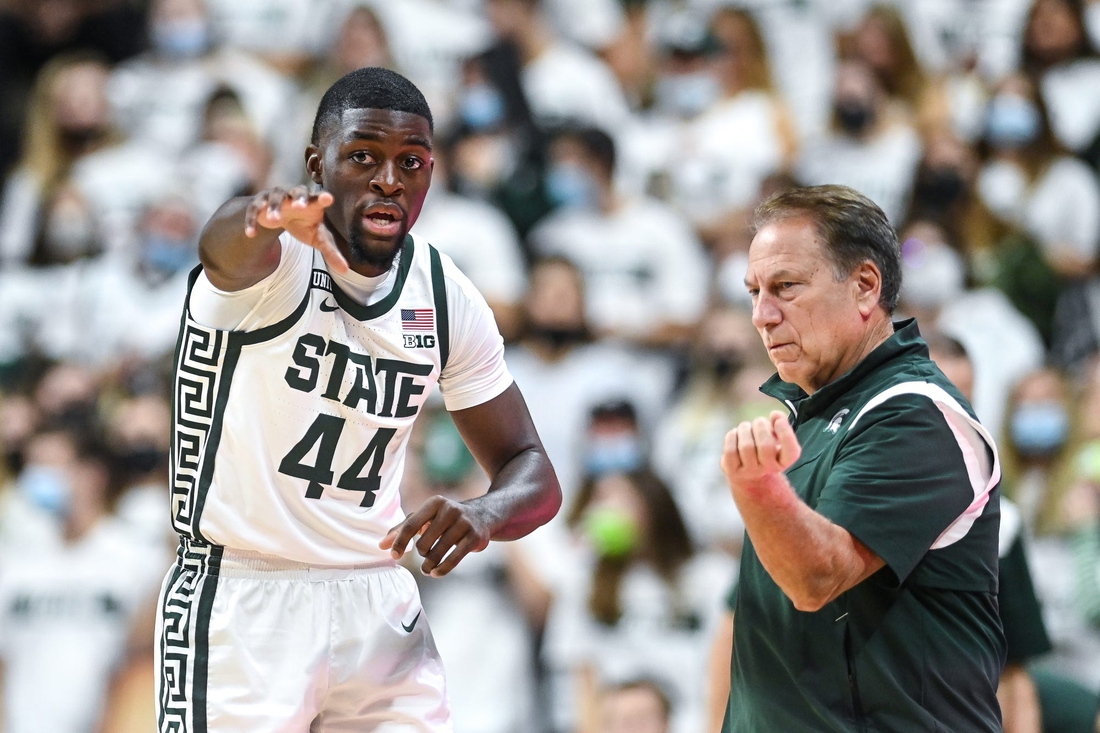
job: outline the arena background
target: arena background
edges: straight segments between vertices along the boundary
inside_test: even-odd
[[[444,580],[421,579],[425,605],[446,664],[458,733],[717,732],[728,678],[731,591],[743,529],[718,465],[722,434],[736,422],[774,408],[756,388],[773,372],[751,323],[743,278],[754,206],[771,193],[797,184],[842,183],[864,192],[883,208],[900,234],[906,271],[899,317],[912,315],[999,443],[1005,466],[1002,596],[1011,653],[1001,696],[1009,733],[1094,730],[1100,675],[1100,325],[1100,53],[1100,0],[1071,0],[477,0],[0,0],[0,701],[5,733],[144,733],[153,730],[153,605],[176,544],[168,523],[169,379],[187,274],[197,263],[197,233],[227,197],[304,181],[303,154],[319,95],[340,75],[361,66],[386,66],[409,76],[425,93],[436,117],[435,184],[414,232],[449,254],[486,297],[508,342],[508,361],[562,480],[565,502],[560,518],[521,542],[493,545]],[[434,493],[475,496],[486,483],[437,400],[421,423],[403,489],[407,510]]]

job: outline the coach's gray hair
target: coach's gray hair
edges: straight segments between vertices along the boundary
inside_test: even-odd
[[[863,262],[870,261],[879,269],[882,279],[880,305],[891,315],[896,308],[901,286],[901,251],[896,234],[882,209],[864,195],[846,186],[832,185],[794,188],[775,194],[758,206],[754,213],[753,224],[754,234],[769,223],[804,216],[813,221],[824,244],[838,281],[846,278]]]

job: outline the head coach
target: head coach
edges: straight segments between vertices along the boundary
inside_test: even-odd
[[[761,390],[783,402],[790,411],[740,424],[726,435],[721,464],[747,528],[737,596],[730,700],[723,733],[814,731],[981,732],[1002,730],[996,688],[1006,651],[997,608],[998,484],[1000,473],[994,442],[962,395],[935,366],[913,320],[892,322],[901,282],[899,243],[883,212],[863,195],[842,186],[819,186],[778,193],[758,207],[745,282],[753,301],[752,319],[778,372]]]

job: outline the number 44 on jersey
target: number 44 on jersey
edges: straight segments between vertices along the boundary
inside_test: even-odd
[[[320,387],[323,364],[330,367],[320,397],[372,415],[388,418],[404,418],[416,416],[420,405],[409,404],[413,398],[425,392],[426,385],[415,378],[430,375],[434,366],[383,358],[373,359],[367,354],[353,352],[347,345],[327,340],[317,334],[304,334],[296,343],[292,358],[294,364],[288,367],[284,379],[290,388],[311,394]],[[279,465],[279,472],[308,482],[306,498],[320,499],[325,485],[332,485],[335,474],[332,464],[346,420],[336,415],[319,414],[302,437],[285,455]],[[387,447],[396,433],[395,428],[379,428],[362,451],[341,474],[335,484],[336,488],[365,492],[360,506],[371,507],[380,486],[382,466]],[[349,369],[354,373],[350,387],[343,391],[344,378]],[[434,339],[432,335],[406,334],[405,338]],[[312,466],[305,461],[317,448]]]

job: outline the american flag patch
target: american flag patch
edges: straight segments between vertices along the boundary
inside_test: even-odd
[[[420,308],[416,309],[401,309],[402,331],[430,331],[434,330],[434,311],[430,308]]]

